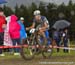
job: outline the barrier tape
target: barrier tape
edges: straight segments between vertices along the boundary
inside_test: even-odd
[[[65,47],[58,47],[56,46],[52,48],[54,48],[65,49],[71,50],[75,50],[75,48]]]
[[[9,48],[21,48],[21,46],[19,45],[15,46],[0,46],[0,49]],[[28,47],[28,45],[24,45],[24,47]]]
[[[18,46],[0,46],[0,49],[11,48],[19,48],[23,47],[20,45],[16,45]],[[54,48],[65,49],[71,50],[75,50],[75,48],[66,47],[62,47],[52,46],[54,47],[50,46],[50,48]],[[28,48],[28,45],[24,45],[22,46],[26,48],[27,46]],[[31,47],[36,47],[34,46],[29,46]]]

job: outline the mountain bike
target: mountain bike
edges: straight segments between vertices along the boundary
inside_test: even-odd
[[[23,39],[23,44],[21,46],[21,54],[22,58],[26,60],[30,60],[34,58],[35,56],[36,55],[41,53],[44,58],[50,58],[50,57],[52,54],[52,47],[49,46],[51,45],[47,45],[47,44],[50,39],[48,37],[48,39],[42,35],[37,33],[39,32],[35,29],[32,29],[31,31],[31,35],[24,40]]]

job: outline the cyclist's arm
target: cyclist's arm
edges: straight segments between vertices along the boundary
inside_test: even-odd
[[[33,24],[29,27],[26,28],[26,30],[29,30],[35,27],[35,23],[33,21]]]
[[[44,21],[44,27],[43,25],[42,29],[46,29],[49,28],[49,23],[46,17],[45,17],[43,21]]]
[[[44,21],[44,26],[39,29],[44,30],[46,30],[48,28],[48,24],[45,22]]]

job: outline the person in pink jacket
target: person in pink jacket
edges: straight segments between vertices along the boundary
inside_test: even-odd
[[[16,15],[11,15],[11,20],[9,24],[9,33],[13,43],[13,46],[20,45],[20,26],[17,21],[18,19]],[[14,51],[15,52],[14,55],[18,55],[20,50],[19,48],[15,48]]]

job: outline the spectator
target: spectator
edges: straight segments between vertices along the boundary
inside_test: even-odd
[[[9,25],[11,18],[11,16],[7,16],[9,17],[6,17],[6,23],[7,21],[6,27],[4,33],[4,45],[7,46],[12,46],[12,41],[9,34]]]
[[[63,30],[61,28],[59,31],[60,43],[59,43],[61,47],[63,45],[62,34],[63,34]]]
[[[56,43],[57,47],[59,47],[60,46],[59,42],[60,42],[59,32],[56,30],[54,30],[53,35],[53,41]],[[58,48],[57,48],[57,52],[59,52],[59,48]]]
[[[20,40],[22,44],[22,40],[25,40],[25,39],[27,36],[25,28],[23,22],[24,24],[24,18],[22,16],[18,22],[19,23],[21,27],[20,32]],[[25,41],[23,41],[23,42],[24,42]]]
[[[18,19],[16,15],[11,15],[11,20],[9,24],[9,30],[10,36],[12,40],[13,44],[13,46],[20,45],[20,26],[17,21]],[[15,52],[14,55],[19,55],[20,49],[19,48],[15,48],[14,51]]]
[[[9,23],[11,19],[11,16],[7,16],[9,17],[6,17],[6,23],[7,21],[6,27],[4,31],[4,46],[12,46],[12,42],[9,32]],[[3,50],[6,52],[11,51],[8,53],[12,54],[11,49],[8,48]]]
[[[4,45],[3,44],[4,36],[4,29],[6,24],[5,20],[4,13],[1,9],[0,11],[0,46]],[[4,54],[2,54],[2,49],[0,49],[0,56],[4,56]]]
[[[69,29],[65,28],[63,34],[62,35],[63,39],[62,37],[63,41],[64,47],[68,47],[68,30]],[[66,53],[68,52],[68,49],[66,49],[62,50]]]

